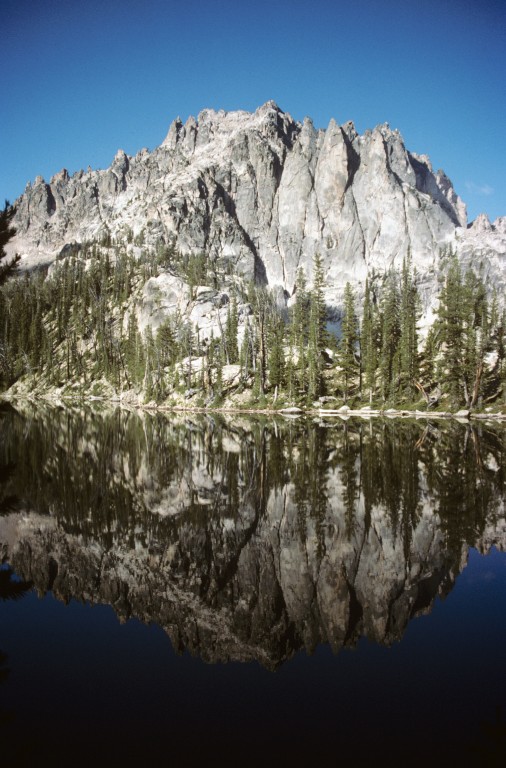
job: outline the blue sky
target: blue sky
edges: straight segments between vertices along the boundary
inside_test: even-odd
[[[271,98],[298,120],[310,115],[317,127],[326,127],[331,116],[341,123],[352,119],[360,132],[384,121],[399,129],[409,150],[429,155],[435,168],[443,168],[468,206],[471,219],[484,210],[492,219],[506,214],[506,0],[315,0],[311,3],[298,0],[176,0],[0,0],[2,95],[0,127],[0,199],[15,199],[38,173],[47,178],[65,166],[71,173],[87,166],[107,168],[119,146],[131,155],[143,147],[154,148],[162,141],[174,116],[184,118],[205,108],[252,110]]]

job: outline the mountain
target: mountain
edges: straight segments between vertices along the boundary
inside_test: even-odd
[[[408,152],[399,133],[385,124],[358,136],[352,122],[318,131],[307,117],[301,125],[269,101],[254,113],[204,110],[197,119],[175,120],[160,147],[129,157],[119,149],[109,170],[56,174],[48,184],[40,176],[15,203],[16,235],[7,245],[11,255],[19,254],[28,279],[8,281],[0,295],[0,386],[15,394],[118,397],[175,406],[265,406],[320,406],[323,398],[346,403],[439,407],[453,410],[503,406],[506,392],[506,216],[492,223],[483,214],[467,227],[466,208],[443,171],[434,172],[427,157]]]
[[[332,119],[326,130],[316,129],[309,117],[299,124],[270,100],[253,113],[203,110],[196,119],[174,120],[163,143],[150,153],[145,148],[132,158],[119,149],[109,169],[80,171],[70,177],[65,168],[46,183],[40,175],[16,202],[17,235],[8,248],[21,254],[26,266],[50,262],[72,244],[108,241],[138,243],[149,249],[171,244],[182,254],[204,253],[207,258],[227,263],[233,271],[271,286],[281,286],[287,298],[293,293],[297,269],[302,265],[311,283],[313,257],[317,251],[322,257],[328,305],[339,307],[347,280],[361,289],[368,273],[382,274],[393,265],[399,268],[408,253],[421,278],[419,287],[425,309],[434,303],[441,252],[452,247],[465,263],[472,263],[501,290],[505,287],[506,217],[492,224],[482,215],[467,229],[466,208],[443,171],[434,171],[427,156],[407,151],[400,133],[385,124],[359,135],[351,122],[340,126]]]

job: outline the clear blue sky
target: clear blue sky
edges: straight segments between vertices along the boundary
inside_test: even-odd
[[[471,219],[484,210],[492,219],[506,212],[506,0],[315,0],[311,3],[298,0],[7,0],[0,0],[0,63],[3,76],[0,121],[0,199],[15,199],[38,173],[48,178],[65,166],[71,173],[87,166],[107,168],[119,146],[132,155],[143,147],[154,148],[162,141],[173,117],[195,115],[205,107],[252,110],[271,98],[298,120],[310,115],[317,127],[326,127],[331,116],[341,123],[352,119],[360,132],[384,121],[399,129],[409,150],[430,155],[435,168],[443,167],[468,206]]]

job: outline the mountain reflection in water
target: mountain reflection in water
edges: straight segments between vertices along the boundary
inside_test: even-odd
[[[430,610],[436,596],[446,596],[466,563],[469,546],[485,552],[493,545],[504,551],[506,543],[504,492],[506,461],[506,430],[483,424],[477,427],[453,422],[443,427],[393,420],[312,423],[288,420],[210,416],[58,410],[22,414],[5,408],[0,415],[0,555],[25,582],[31,581],[40,593],[51,590],[58,599],[110,604],[122,620],[131,617],[163,626],[176,650],[187,650],[209,662],[255,659],[268,668],[276,668],[302,647],[311,652],[321,643],[329,643],[335,652],[364,636],[386,646],[401,638],[413,616]]]

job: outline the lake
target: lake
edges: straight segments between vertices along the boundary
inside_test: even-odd
[[[135,413],[104,408],[14,408],[4,404],[0,414],[0,741],[6,765],[144,764],[181,765],[502,765],[506,755],[506,429],[499,425],[395,420],[254,418],[189,414]]]

